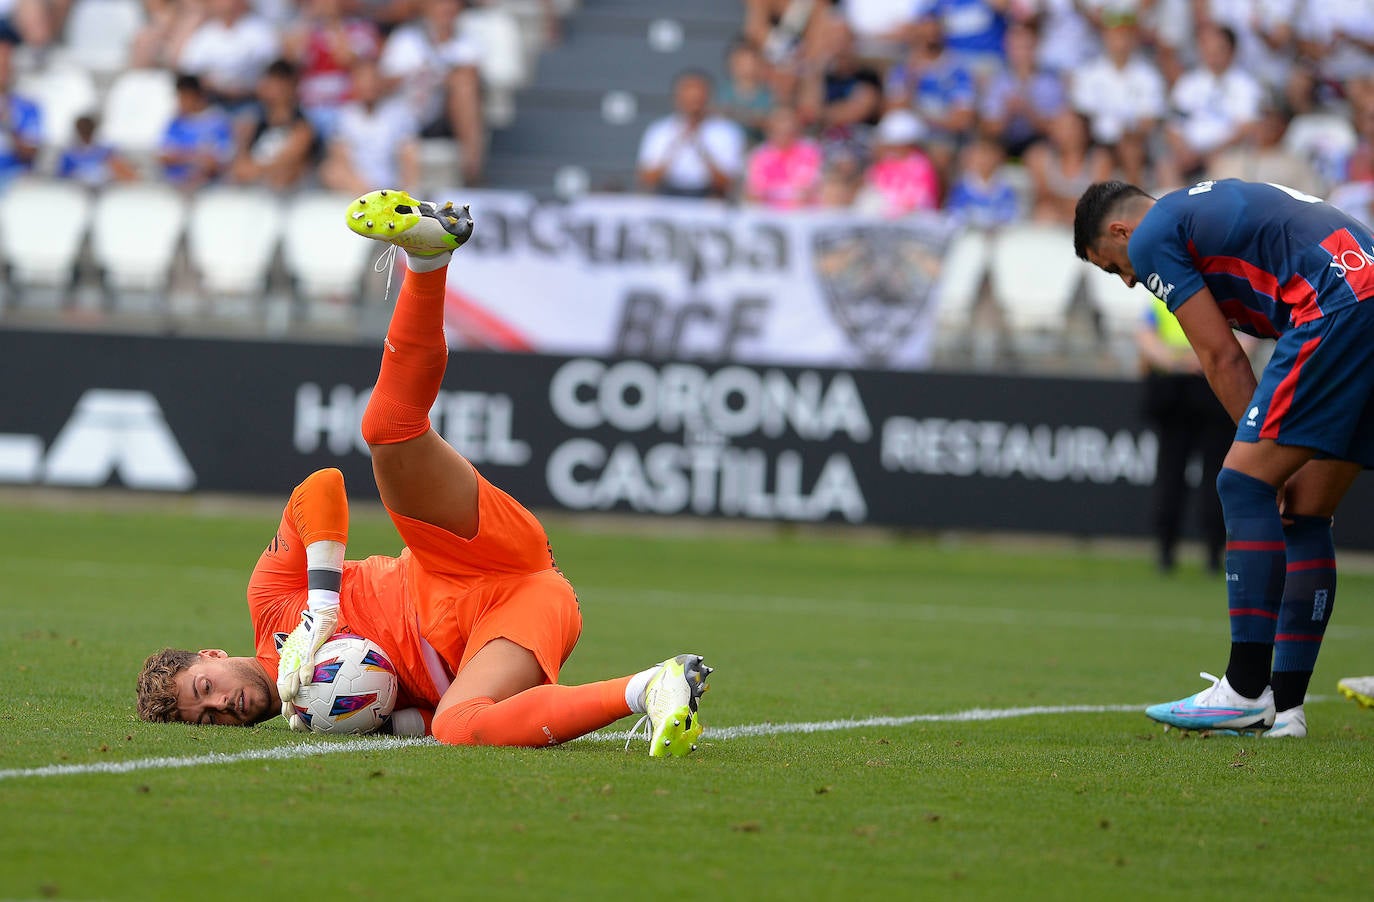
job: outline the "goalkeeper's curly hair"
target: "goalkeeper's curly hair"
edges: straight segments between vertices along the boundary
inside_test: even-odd
[[[165,723],[177,720],[177,694],[176,677],[200,657],[196,652],[180,649],[166,648],[146,658],[137,681],[137,713],[140,718],[150,722]]]

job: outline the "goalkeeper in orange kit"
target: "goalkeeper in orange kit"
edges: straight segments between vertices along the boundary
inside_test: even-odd
[[[306,729],[289,704],[311,677],[313,653],[338,630],[362,634],[384,648],[396,668],[399,691],[392,732],[415,735],[427,732],[449,744],[543,746],[567,741],[635,713],[647,720],[651,755],[687,754],[703,730],[696,711],[709,672],[700,655],[682,654],[630,676],[577,686],[557,685],[558,672],[579,638],[582,620],[574,591],[555,564],[545,532],[531,512],[486,480],[430,427],[427,413],[437,398],[448,356],[442,329],[447,264],[473,230],[468,210],[416,201],[403,191],[383,190],[364,195],[348,207],[348,226],[357,233],[404,249],[408,265],[384,345],[380,374],[361,423],[380,496],[407,547],[397,556],[345,561],[348,512],[342,475],[335,469],[314,472],[293,491],[275,536],[259,560],[247,588],[255,634],[256,657],[232,657],[222,650],[164,650],[148,658],[138,679],[138,711],[145,720],[248,725],[285,713],[294,729]]]

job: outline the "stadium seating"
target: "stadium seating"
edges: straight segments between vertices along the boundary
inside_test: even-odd
[[[73,140],[75,118],[84,114],[95,114],[98,110],[98,93],[94,79],[86,69],[65,66],[53,66],[25,75],[19,79],[16,89],[19,94],[35,102],[42,112],[43,146],[50,149],[65,147]]]
[[[288,203],[285,214],[284,231],[290,234],[319,236],[319,240],[284,242],[282,248],[284,265],[289,275],[295,280],[298,292],[304,299],[352,299],[357,295],[365,269],[379,245],[360,239],[342,226],[342,212],[353,198],[322,192],[301,194]]]
[[[135,158],[150,157],[159,145],[168,124],[175,114],[175,75],[169,71],[156,69],[138,69],[121,72],[112,82],[103,107],[99,135],[101,140],[111,144],[117,149]]]
[[[268,273],[275,257],[283,225],[283,209],[273,193],[259,189],[214,187],[201,190],[192,200],[187,230],[187,248],[192,266],[199,276],[204,293],[213,298],[254,296],[265,292]]]
[[[493,131],[487,182],[550,196],[559,173],[569,168],[585,171],[591,188],[626,188],[632,182],[639,141],[648,123],[669,111],[672,80],[682,69],[697,68],[722,75],[724,51],[740,27],[741,8],[737,0],[701,0],[689,4],[666,0],[607,0],[585,5],[565,21],[562,42],[540,54],[535,75],[517,94],[518,115],[510,126]],[[608,94],[628,95],[629,103],[604,104]],[[620,115],[604,115],[607,105]]]
[[[1087,298],[1099,316],[1108,350],[1128,369],[1134,367],[1138,357],[1135,347],[1135,335],[1140,326],[1144,314],[1152,302],[1152,295],[1140,284],[1128,289],[1118,276],[1109,274],[1091,265],[1084,264]]]
[[[9,267],[11,282],[23,293],[34,288],[64,289],[72,283],[77,262],[88,228],[90,199],[85,188],[75,183],[37,179],[24,179],[11,184],[0,197],[0,252]]]
[[[96,198],[91,226],[92,255],[103,274],[106,287],[117,295],[135,292],[161,293],[166,291],[185,227],[187,216],[186,202],[182,195],[169,186],[155,183],[140,183],[109,186]]]
[[[991,284],[994,297],[1009,329],[1023,351],[1035,352],[1057,345],[1056,336],[1065,324],[1068,306],[1081,285],[1082,263],[1074,256],[1072,234],[1066,227],[1028,223],[1009,226],[999,233],[993,245],[991,260]]]

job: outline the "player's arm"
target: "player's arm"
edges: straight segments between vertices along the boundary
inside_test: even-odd
[[[285,713],[290,716],[289,702],[295,698],[301,686],[310,684],[313,674],[313,659],[316,652],[333,634],[338,620],[339,600],[348,529],[348,509],[343,477],[339,470],[331,468],[317,471],[295,488],[287,505],[287,514],[304,547],[307,576],[307,607],[302,613],[300,623],[281,646],[277,682]]]
[[[1257,384],[1250,361],[1229,323],[1223,315],[1209,289],[1203,287],[1185,299],[1174,311],[1179,323],[1198,357],[1209,384],[1233,421],[1239,422],[1253,396]]]

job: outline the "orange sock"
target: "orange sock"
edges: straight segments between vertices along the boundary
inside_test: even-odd
[[[540,747],[565,742],[605,726],[631,713],[624,696],[630,676],[600,682],[571,686],[553,684],[534,687],[498,703],[488,698],[474,698],[450,707],[433,719],[432,728],[433,736],[444,744]]]
[[[437,397],[449,355],[443,332],[446,267],[431,272],[419,273],[406,269],[389,327],[379,375],[361,423],[363,438],[372,445],[398,443],[423,435],[430,427],[428,414]]]

